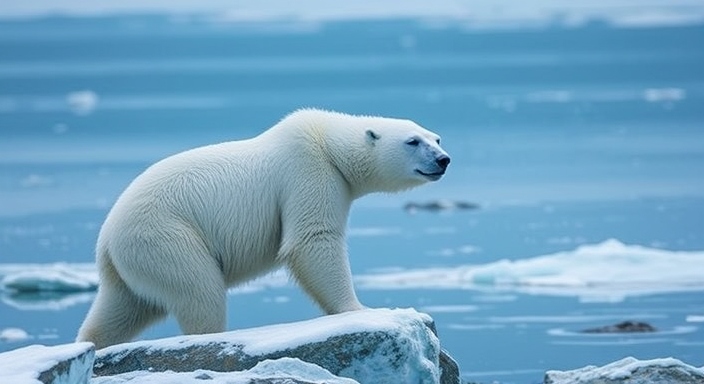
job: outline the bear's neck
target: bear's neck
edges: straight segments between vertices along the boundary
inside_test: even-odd
[[[352,198],[355,199],[377,191],[370,187],[379,184],[374,180],[376,173],[373,164],[373,158],[364,143],[348,142],[343,143],[333,137],[329,137],[324,144],[324,152],[327,156],[331,165],[345,182]]]

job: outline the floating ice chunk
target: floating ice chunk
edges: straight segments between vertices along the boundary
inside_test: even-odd
[[[565,90],[547,90],[545,91],[541,91],[531,92],[527,94],[525,98],[527,102],[534,103],[566,103],[570,102],[574,100],[574,96],[573,92]]]
[[[369,237],[398,235],[402,233],[401,229],[397,227],[363,227],[359,228],[350,228],[348,231],[348,236],[353,237]]]
[[[2,294],[2,302],[7,305],[14,308],[25,311],[57,311],[65,309],[78,304],[91,303],[95,296],[95,292],[59,292],[54,291],[50,292],[13,292]]]
[[[0,330],[0,341],[11,342],[15,342],[25,340],[30,338],[30,335],[24,330],[20,328],[7,328]]]
[[[97,289],[99,281],[98,271],[94,263],[53,263],[49,264],[0,264],[0,291],[5,291],[3,301],[10,305],[22,309],[59,309],[79,303],[88,302],[92,299],[92,292]],[[241,294],[257,292],[267,289],[287,286],[291,284],[289,276],[285,270],[281,269],[239,286],[234,287],[227,291],[231,294]],[[80,295],[87,292],[90,294]]]
[[[648,88],[643,93],[643,97],[646,101],[651,102],[667,102],[678,101],[682,100],[686,98],[686,90],[679,88]]]
[[[92,291],[98,288],[98,275],[94,264],[76,264],[56,263],[54,264],[16,264],[0,265],[0,275],[2,279],[0,283],[0,289],[18,292],[40,292],[44,291],[59,292],[69,292]]]
[[[68,105],[72,112],[78,115],[87,115],[93,112],[96,108],[98,104],[99,99],[98,95],[94,92],[90,90],[82,90],[69,93],[66,97],[66,101]]]
[[[479,308],[474,305],[434,305],[432,306],[425,306],[419,309],[424,312],[437,313],[463,313],[475,311]]]

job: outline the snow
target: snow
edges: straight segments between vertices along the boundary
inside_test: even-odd
[[[682,361],[672,358],[665,358],[649,360],[639,360],[632,357],[628,357],[601,367],[589,366],[576,370],[563,372],[555,371],[548,371],[548,375],[555,376],[556,383],[577,383],[606,378],[612,380],[622,380],[630,378],[636,370],[648,367],[665,368],[680,368],[683,370],[704,375],[704,368],[696,368],[682,362]]]
[[[91,371],[92,363],[92,353],[84,359],[74,359],[93,348],[92,343],[76,343],[56,346],[33,345],[0,354],[0,382],[5,383],[23,384],[40,383],[38,379],[40,374],[51,369],[57,364],[63,361],[73,360],[74,362],[66,375],[59,378],[54,384],[85,382],[84,374]]]
[[[626,245],[614,238],[601,243],[581,246],[573,250],[518,260],[502,260],[482,265],[462,265],[455,267],[406,270],[357,276],[356,283],[360,289],[468,289],[490,291],[507,291],[539,295],[574,296],[590,302],[619,302],[627,297],[671,292],[704,291],[704,271],[701,267],[704,251],[672,251],[635,245]]]
[[[143,383],[156,384],[170,384],[174,383],[191,384],[202,384],[204,380],[211,384],[249,384],[255,382],[268,382],[267,380],[284,377],[297,379],[303,382],[313,382],[343,384],[353,384],[358,382],[351,379],[338,377],[326,370],[316,365],[305,362],[295,358],[284,357],[276,360],[264,360],[248,371],[231,372],[217,372],[205,370],[199,370],[192,372],[157,372],[137,371],[114,376],[97,377],[92,380],[90,384],[107,384],[129,382],[135,384]]]
[[[279,324],[229,332],[228,338],[231,342],[244,345],[244,352],[250,355],[262,355],[287,348],[285,346],[307,344],[321,342],[333,336],[343,333],[351,333],[384,330],[388,331],[401,332],[399,325],[417,322],[419,318],[426,322],[432,322],[430,316],[418,312],[413,309],[388,309],[383,308],[360,311],[354,311],[293,323]],[[223,339],[223,335],[214,334],[212,335],[191,335],[175,337],[154,341],[138,341],[130,344],[135,348],[143,347],[155,350],[181,349],[190,344],[197,344],[220,343]],[[105,348],[100,350],[101,354],[115,353],[125,348],[119,345]]]

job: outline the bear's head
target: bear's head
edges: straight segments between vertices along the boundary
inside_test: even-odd
[[[373,123],[366,127],[364,132],[367,150],[371,152],[375,167],[374,174],[370,180],[374,182],[376,190],[392,192],[411,188],[429,182],[439,180],[445,173],[450,162],[450,156],[440,147],[440,136],[409,120],[382,118],[372,118]]]
[[[359,116],[316,109],[305,109],[294,112],[281,122],[280,128],[298,127],[295,131],[304,133],[302,142],[308,143],[312,154],[325,153],[325,157],[345,180],[354,198],[373,192],[393,192],[405,190],[429,182],[439,180],[445,173],[451,158],[440,146],[440,137],[410,120],[370,116]]]

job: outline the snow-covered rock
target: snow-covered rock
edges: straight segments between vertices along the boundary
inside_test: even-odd
[[[91,375],[95,352],[92,343],[77,343],[55,346],[32,345],[0,354],[0,383],[27,384],[77,384],[88,383]]]
[[[250,370],[234,372],[218,372],[206,370],[198,370],[191,372],[160,372],[138,371],[113,376],[95,377],[90,384],[119,384],[127,382],[131,384],[170,384],[174,383],[187,384],[203,384],[205,379],[210,384],[250,384],[254,383],[285,384],[312,384],[316,383],[337,384],[360,384],[356,381],[348,378],[341,378],[318,366],[295,358],[283,358],[275,360],[266,360],[259,363]]]
[[[311,320],[215,334],[182,336],[158,340],[129,343],[109,347],[98,351],[94,371],[97,376],[107,376],[139,371],[162,372],[191,372],[202,370],[221,372],[250,370],[264,360],[274,360],[286,357],[296,358],[323,368],[334,375],[351,378],[361,383],[460,383],[459,370],[455,362],[441,350],[432,319],[428,315],[419,313],[412,309],[370,309],[318,318]]]
[[[669,358],[639,361],[632,356],[601,367],[590,366],[570,371],[547,371],[544,384],[699,384],[704,383],[704,367],[696,368],[673,358]]]

